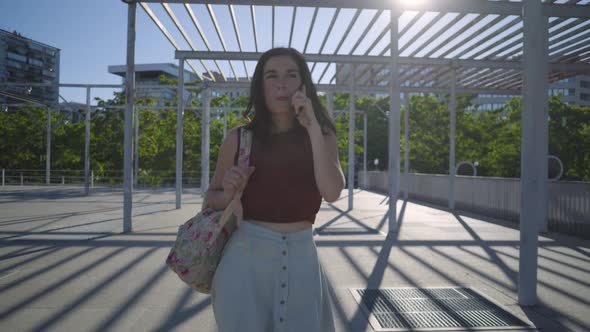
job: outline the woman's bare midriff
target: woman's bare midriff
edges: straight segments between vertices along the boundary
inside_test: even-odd
[[[272,230],[276,232],[285,233],[292,233],[310,228],[312,227],[312,222],[308,221],[301,221],[290,223],[275,223],[253,220],[248,220],[244,222],[249,222],[258,225]]]

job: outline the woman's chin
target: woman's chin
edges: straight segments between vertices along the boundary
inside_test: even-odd
[[[274,109],[276,110],[272,110],[269,112],[273,115],[286,115],[290,113],[291,111],[288,109]]]

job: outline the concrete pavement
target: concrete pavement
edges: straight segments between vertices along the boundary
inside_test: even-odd
[[[0,331],[216,331],[209,296],[193,292],[165,267],[164,262],[179,225],[198,210],[202,201],[198,190],[185,189],[182,209],[175,210],[174,189],[136,190],[134,194],[134,233],[122,235],[122,191],[97,188],[89,197],[81,197],[82,187],[27,187],[7,186],[0,189]],[[347,211],[347,191],[343,192],[340,200],[333,204],[323,203],[315,227],[328,231],[315,234],[322,265],[330,282],[338,331],[374,331],[351,294],[349,288],[422,287],[460,286],[473,288],[521,319],[544,331],[590,331],[590,242],[550,232],[539,237],[538,306],[523,308],[517,305],[517,284],[519,232],[515,223],[447,211],[439,207],[401,200],[397,202],[401,217],[400,232],[388,235],[386,196],[357,189],[355,193],[355,209]]]

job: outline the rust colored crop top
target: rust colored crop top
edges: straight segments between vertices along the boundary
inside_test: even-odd
[[[253,137],[250,164],[256,168],[250,177],[242,196],[243,218],[261,221],[277,223],[288,223],[306,220],[313,223],[321,204],[322,198],[317,188],[314,172],[312,149],[308,134],[304,128],[294,128],[287,132],[272,135],[270,146],[265,147]]]

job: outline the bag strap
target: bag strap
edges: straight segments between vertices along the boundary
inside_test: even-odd
[[[250,159],[252,143],[252,132],[243,127],[240,127],[238,133],[238,139],[239,143],[238,150],[238,166],[247,170],[250,163]],[[243,208],[241,202],[242,194],[245,186],[237,191],[232,199],[224,211],[220,220],[220,225],[222,228],[229,219],[229,215],[233,213],[238,217],[238,224],[242,221],[243,215]]]
[[[252,132],[244,127],[240,127],[238,131],[238,156],[237,165],[247,169],[249,167],[251,150],[252,140]]]

